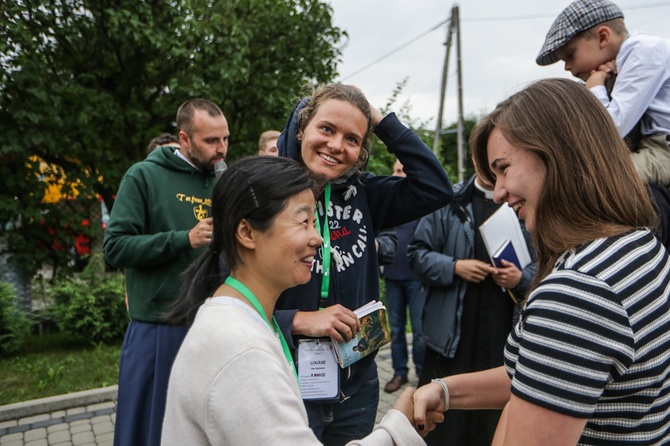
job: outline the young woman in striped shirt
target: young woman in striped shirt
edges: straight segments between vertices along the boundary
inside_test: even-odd
[[[425,385],[414,394],[416,425],[423,423],[425,410],[505,408],[492,443],[496,445],[645,445],[670,443],[670,261],[664,248],[652,233],[658,220],[643,184],[636,173],[627,150],[605,108],[581,84],[565,79],[547,79],[532,84],[503,102],[478,125],[470,140],[479,175],[495,184],[494,200],[508,203],[526,223],[538,254],[538,271],[517,324],[509,336],[505,350],[505,366],[477,373],[451,376]]]

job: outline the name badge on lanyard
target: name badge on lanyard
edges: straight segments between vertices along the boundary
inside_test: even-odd
[[[306,400],[336,400],[339,396],[339,375],[340,369],[335,354],[332,341],[328,339],[300,339],[298,346],[298,375],[302,398]],[[328,210],[331,193],[331,185],[329,181],[325,186],[324,193],[324,216],[322,226],[316,209],[315,211],[317,231],[321,236],[323,241],[322,248],[323,272],[319,306],[322,310],[326,305],[329,293],[331,261],[331,249],[328,218]]]
[[[298,347],[298,373],[301,395],[304,400],[333,400],[338,398],[339,394],[339,370],[338,363],[333,348],[332,341],[327,339],[300,339]]]

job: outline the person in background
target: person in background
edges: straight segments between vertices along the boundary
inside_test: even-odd
[[[424,337],[427,343],[424,364],[419,380],[419,386],[430,383],[432,379],[463,373],[483,370],[502,365],[505,340],[513,325],[513,319],[518,310],[514,300],[523,300],[538,266],[533,261],[520,271],[513,263],[507,262],[504,268],[494,268],[478,227],[501,207],[493,199],[492,186],[475,175],[468,180],[455,186],[455,197],[447,206],[421,219],[408,249],[410,265],[426,287],[427,300],[423,316]],[[425,437],[428,445],[480,446],[490,445],[500,416],[500,410],[486,410],[468,411],[453,410],[446,413],[445,422]],[[522,230],[532,256],[530,236],[522,226]]]
[[[228,148],[229,131],[227,121],[220,108],[208,100],[198,98],[188,100],[179,107],[176,120],[179,131],[180,148],[164,146],[151,152],[145,160],[130,167],[122,179],[104,236],[103,250],[107,263],[116,268],[124,268],[130,320],[124,341],[120,360],[117,407],[114,440],[116,446],[150,446],[159,444],[165,407],[166,392],[171,365],[186,333],[186,327],[167,324],[161,319],[177,296],[181,283],[180,275],[211,241],[212,221],[210,214],[212,192],[215,182],[214,163],[225,158]]]
[[[276,130],[267,130],[262,133],[259,139],[259,145],[258,156],[264,156],[268,155],[273,156],[278,156],[277,142],[280,132]]]
[[[329,83],[315,92],[311,97],[302,99],[290,115],[285,129],[278,141],[279,154],[299,161],[311,171],[322,177],[317,202],[317,223],[325,243],[317,252],[309,282],[284,291],[277,303],[275,315],[292,350],[318,341],[314,338],[329,337],[335,342],[349,340],[360,328],[360,322],[353,311],[372,300],[380,300],[379,276],[375,238],[380,231],[412,221],[446,204],[452,197],[452,188],[444,169],[430,149],[409,129],[400,123],[393,113],[385,117],[372,107],[358,87]],[[321,441],[330,445],[341,445],[370,433],[374,425],[379,399],[379,384],[374,353],[339,371],[339,396],[328,400],[305,400],[310,426]],[[379,176],[363,171],[369,155],[369,137],[373,129],[390,152],[403,162],[408,177]]]
[[[670,132],[670,40],[640,32],[628,33],[622,10],[609,0],[578,0],[573,2],[559,14],[547,35],[545,42],[536,60],[539,65],[548,65],[561,60],[565,63],[565,69],[585,82],[587,87],[607,109],[617,127],[632,151],[631,155],[637,170],[647,187],[661,222],[655,233],[666,248],[670,248],[670,195],[667,188],[670,184],[670,150],[667,145]]]
[[[176,148],[180,148],[181,147],[179,139],[177,136],[169,133],[162,133],[150,141],[147,147],[147,155],[157,148],[163,146],[168,146]]]
[[[308,282],[311,278],[311,264],[322,239],[316,230],[314,213],[316,182],[310,173],[297,162],[286,158],[247,157],[232,164],[217,183],[212,196],[213,240],[211,247],[186,271],[184,294],[170,315],[180,324],[186,315],[197,313],[172,367],[162,439],[162,445],[289,445],[296,446],[321,444],[309,427],[291,354],[273,316],[274,305],[283,289]],[[411,388],[401,396],[371,435],[349,445],[417,445],[424,444],[408,419],[413,413]],[[230,272],[222,284],[218,254],[223,255]],[[432,428],[432,422],[424,430]]]
[[[444,377],[419,388],[414,395],[416,423],[422,423],[424,410],[504,408],[492,445],[637,445],[665,444],[670,436],[670,257],[650,229],[659,222],[644,186],[634,167],[628,149],[604,106],[582,86],[568,79],[547,79],[535,82],[498,105],[474,130],[470,140],[478,176],[495,185],[494,201],[508,203],[525,223],[538,253],[538,270],[522,307],[519,320],[506,340],[504,366],[479,372]]]
[[[393,262],[398,252],[398,238],[395,229],[391,228],[380,231],[375,238],[375,243],[379,267],[380,275],[383,275],[384,268]]]
[[[606,108],[623,138],[627,137],[633,150],[631,155],[635,166],[643,181],[650,184],[670,185],[670,149],[668,145],[670,134],[670,40],[639,32],[629,34],[624,21],[624,14],[618,6],[609,0],[576,0],[566,7],[555,20],[536,59],[537,65],[548,65],[561,60],[565,63],[565,69],[584,82],[586,86]]]
[[[384,267],[383,273],[386,293],[386,304],[391,332],[391,348],[394,376],[384,387],[384,392],[393,393],[399,389],[408,382],[408,350],[406,337],[407,311],[409,311],[412,333],[412,358],[417,376],[420,376],[425,352],[425,342],[423,338],[421,319],[426,295],[420,292],[421,283],[416,275],[410,268],[407,258],[407,249],[419,220],[414,220],[394,228],[398,239],[398,247],[397,254],[391,264]],[[402,163],[396,159],[393,168],[393,176],[405,177]]]
[[[162,133],[150,141],[147,147],[147,155],[156,149],[156,148],[164,146],[173,147],[177,149],[181,147],[178,137],[172,134],[168,133]],[[128,297],[126,292],[125,303],[126,309],[128,309]]]

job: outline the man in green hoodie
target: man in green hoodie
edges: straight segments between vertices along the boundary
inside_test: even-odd
[[[181,284],[180,275],[210,244],[212,234],[211,195],[216,180],[214,164],[224,159],[228,150],[229,129],[226,119],[219,107],[210,101],[197,98],[183,102],[176,115],[180,148],[162,146],[151,152],[145,160],[130,167],[122,179],[104,237],[103,250],[109,264],[125,270],[130,323],[127,330],[121,354],[114,444],[127,446],[140,445],[159,445],[169,376],[173,361],[186,333],[186,327],[167,325],[163,318],[178,297]]]

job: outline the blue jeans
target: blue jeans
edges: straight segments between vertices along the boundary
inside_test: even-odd
[[[389,318],[391,333],[391,343],[392,363],[395,375],[406,377],[408,373],[408,351],[405,333],[407,318],[407,310],[409,306],[410,319],[413,336],[412,345],[412,355],[418,377],[420,374],[425,352],[425,343],[422,332],[422,314],[425,303],[424,293],[419,292],[421,285],[420,280],[401,280],[385,279],[386,289],[386,306]]]
[[[305,402],[310,427],[321,442],[327,446],[342,446],[353,440],[363,438],[371,433],[375,423],[379,400],[379,382],[377,377],[366,383],[345,401],[332,403],[322,404]]]

